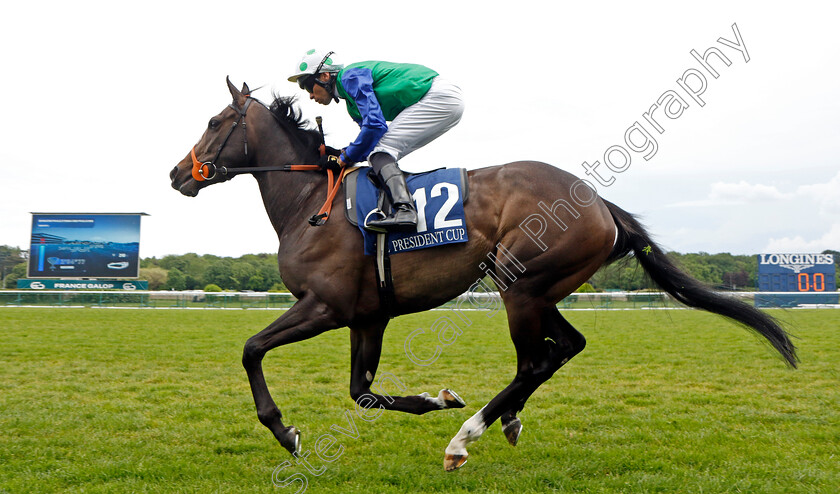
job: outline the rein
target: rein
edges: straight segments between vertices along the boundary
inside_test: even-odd
[[[241,123],[243,131],[244,150],[246,159],[248,155],[247,135],[245,119],[248,108],[254,99],[250,95],[246,95],[247,99],[245,105],[240,109],[234,102],[228,106],[239,113],[239,118],[233,124],[217,150],[215,157],[210,161],[202,162],[197,159],[194,145],[190,153],[193,165],[192,170],[192,178],[200,182],[214,179],[218,175],[229,177],[239,174],[275,171],[315,171],[320,170],[321,166],[314,164],[270,166],[264,167],[244,167],[230,168],[215,165],[224,147],[236,128]],[[329,217],[334,199],[345,175],[346,170],[343,166],[337,178],[333,180],[334,174],[332,169],[327,168],[328,187],[326,201],[317,214],[310,217],[309,222],[311,226],[322,226]],[[326,148],[323,142],[319,147],[320,156],[324,156]]]

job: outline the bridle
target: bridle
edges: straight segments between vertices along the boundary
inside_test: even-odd
[[[247,132],[245,119],[248,108],[253,101],[259,101],[249,95],[245,95],[247,100],[241,109],[234,101],[228,106],[239,113],[239,118],[233,124],[218,148],[213,160],[202,162],[197,159],[194,145],[191,150],[192,168],[192,177],[199,182],[214,179],[218,174],[226,177],[244,173],[251,173],[273,171],[312,171],[322,169],[319,165],[312,164],[253,167],[243,167],[229,168],[215,164],[227,142],[237,127],[241,124],[243,131],[243,137],[245,157],[247,162],[248,153]],[[324,135],[320,123],[320,117],[316,117],[319,121],[319,130],[321,134],[321,144],[318,149],[322,157],[325,153]]]
[[[248,158],[247,132],[245,118],[249,107],[255,99],[249,95],[245,95],[247,99],[244,105],[240,108],[235,101],[228,106],[239,113],[239,117],[233,124],[219,146],[213,160],[202,162],[197,159],[194,145],[190,153],[193,165],[192,170],[192,178],[200,182],[214,179],[218,174],[226,177],[243,173],[252,173],[272,171],[313,171],[320,170],[322,166],[315,164],[289,165],[254,167],[238,167],[230,169],[226,167],[214,164],[219,158],[224,147],[237,127],[241,124],[243,131],[244,150],[246,162]],[[327,167],[327,174],[328,188],[326,201],[317,214],[312,216],[309,220],[310,225],[315,226],[323,225],[329,217],[333,201],[347,170],[343,166],[335,181],[333,181],[333,170]],[[321,124],[320,117],[317,117],[318,127],[321,134],[321,143],[319,150],[321,157],[325,155],[326,148],[324,142],[324,136]]]
[[[224,147],[237,127],[241,124],[243,132],[244,149],[246,160],[248,155],[247,132],[245,119],[247,111],[250,105],[254,100],[248,95],[246,95],[246,101],[241,109],[234,100],[228,107],[239,113],[239,118],[232,125],[227,134],[219,146],[214,158],[210,161],[203,162],[199,162],[196,156],[194,145],[191,151],[191,156],[193,164],[192,172],[192,176],[195,180],[200,181],[210,180],[216,177],[219,168],[215,163],[218,159]],[[229,171],[225,167],[221,167],[224,171],[223,175],[228,175]]]

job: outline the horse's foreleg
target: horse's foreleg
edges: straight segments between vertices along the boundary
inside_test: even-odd
[[[268,351],[279,346],[311,338],[328,330],[342,327],[331,311],[314,297],[304,296],[279,318],[265,329],[252,337],[245,344],[242,361],[247,373],[260,422],[270,430],[283,447],[293,454],[300,450],[300,435],[296,427],[284,426],[281,413],[270,395],[262,370],[262,359]]]
[[[377,381],[376,374],[380,359],[383,335],[387,320],[382,320],[360,325],[351,325],[351,372],[350,393],[353,400],[364,409],[377,408],[417,414],[422,414],[435,410],[464,407],[466,403],[454,392],[447,389],[441,390],[436,398],[427,393],[411,396],[392,396],[386,389],[393,392],[395,387],[401,391],[406,388],[396,375],[382,375]]]
[[[477,441],[486,429],[499,418],[504,416],[504,431],[510,443],[515,444],[521,430],[521,424],[516,416],[532,393],[573,356],[581,351],[585,343],[584,338],[565,321],[554,306],[536,308],[514,303],[508,305],[508,316],[512,338],[517,352],[517,373],[512,382],[483,408],[463,424],[457,435],[451,440],[445,451],[444,467],[448,472],[459,468],[466,462],[468,454],[465,448],[471,443]]]

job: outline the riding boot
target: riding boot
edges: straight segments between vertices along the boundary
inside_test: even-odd
[[[392,160],[379,167],[378,177],[391,201],[392,209],[389,215],[382,219],[368,221],[367,226],[384,230],[390,232],[416,232],[418,218],[412,197],[409,192],[405,177],[398,167],[396,162]]]

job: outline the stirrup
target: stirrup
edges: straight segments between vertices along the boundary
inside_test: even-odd
[[[368,213],[363,221],[363,225],[364,229],[380,233],[385,233],[386,231],[385,229],[377,226],[369,225],[369,220],[371,216],[375,214],[381,216],[380,221],[388,218],[383,211],[379,208],[375,208]],[[377,221],[375,218],[373,221]]]
[[[381,219],[368,222],[366,217],[365,225],[375,229],[383,229],[388,232],[407,233],[411,233],[416,232],[418,218],[416,211],[411,205],[403,204],[399,204],[396,209],[392,211],[390,215]],[[404,216],[409,215],[409,219],[398,219],[399,216]]]

